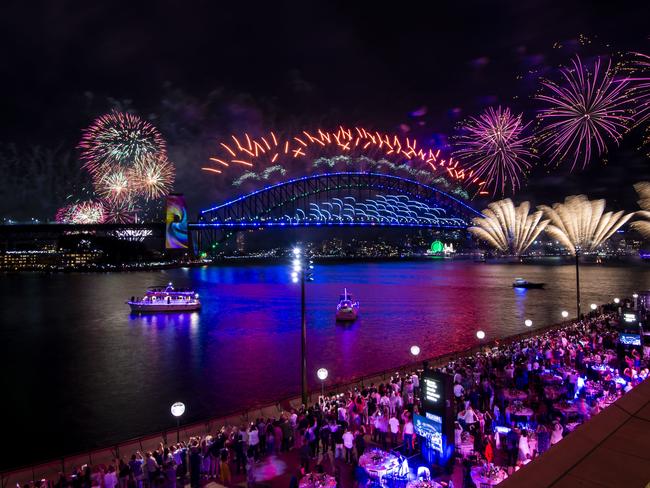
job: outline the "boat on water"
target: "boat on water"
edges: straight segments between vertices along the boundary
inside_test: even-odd
[[[521,278],[516,278],[512,285],[513,288],[536,289],[540,289],[544,288],[545,284],[546,283],[538,283],[530,282]]]
[[[187,289],[177,289],[173,287],[172,282],[165,286],[159,286],[149,287],[143,297],[131,297],[131,300],[126,302],[130,307],[133,313],[182,312],[199,310],[201,306],[198,293],[193,290]]]
[[[353,321],[357,318],[359,311],[359,302],[354,300],[351,294],[347,293],[347,289],[344,289],[344,293],[340,295],[340,299],[336,311],[336,321]]]

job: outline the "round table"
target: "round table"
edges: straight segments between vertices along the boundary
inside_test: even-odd
[[[545,397],[551,400],[557,400],[559,397],[561,395],[567,391],[566,388],[560,385],[548,385],[544,387],[544,393]]]
[[[387,474],[398,470],[399,466],[398,458],[394,455],[378,449],[374,449],[363,454],[359,459],[359,466],[366,470],[367,473],[372,477],[376,478],[381,482],[382,478]]]
[[[511,416],[522,417],[526,417],[527,422],[534,413],[534,412],[531,408],[527,407],[520,407],[519,409],[515,409],[511,406],[507,407],[505,412],[506,414],[506,420],[509,425]]]
[[[560,376],[555,375],[550,373],[544,373],[540,375],[540,377],[541,381],[546,384],[558,384],[563,382],[563,378]]]
[[[520,390],[514,389],[504,389],[503,394],[504,398],[510,401],[520,400],[524,400],[528,398],[528,394],[525,392]]]
[[[553,404],[553,408],[567,415],[569,414],[573,414],[577,413],[577,407],[575,404],[560,402],[558,402]]]
[[[442,485],[432,480],[427,481],[423,480],[412,480],[407,483],[406,488],[442,488]]]
[[[486,485],[493,486],[497,485],[501,482],[506,478],[506,473],[503,469],[499,468],[497,475],[493,477],[486,477],[484,468],[481,466],[476,466],[471,468],[470,475],[472,480],[477,487],[481,487],[482,485]]]
[[[299,484],[299,488],[336,488],[337,484],[336,479],[332,476],[328,475],[324,473],[321,474],[317,473],[307,473],[304,477],[300,479]]]

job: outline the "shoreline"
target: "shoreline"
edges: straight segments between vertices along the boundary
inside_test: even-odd
[[[63,468],[92,460],[112,458],[123,449],[135,446],[155,446],[162,440],[166,442],[167,437],[176,433],[177,427],[171,427],[165,430],[140,434],[124,440],[93,449],[63,455],[53,459],[3,469],[0,473],[4,485],[5,479],[19,478],[21,473],[48,473],[42,476],[47,477]],[[432,367],[440,366],[461,357],[473,354],[492,347],[505,345],[570,325],[577,319],[573,318],[560,322],[547,325],[520,333],[500,338],[481,344],[420,360],[381,371],[351,377],[340,383],[328,386],[326,391],[333,392],[345,391],[374,382],[385,381],[387,377],[397,372],[411,372],[420,368],[425,361]],[[263,401],[236,409],[214,417],[210,417],[181,426],[179,430],[183,436],[202,435],[213,430],[218,426],[238,424],[249,420],[249,416],[273,416],[288,409],[297,407],[301,404],[300,394],[297,393],[274,401]],[[612,304],[601,304],[599,311],[611,312]],[[320,392],[312,390],[309,394],[309,401]],[[595,312],[583,315],[588,318]]]
[[[1,270],[0,274],[8,275],[23,274],[38,274],[42,275],[80,273],[112,273],[157,271],[171,269],[220,266],[239,266],[263,264],[286,264],[290,258],[286,257],[264,256],[227,256],[208,261],[150,264],[134,264],[95,266],[87,266],[76,268]],[[542,265],[551,266],[574,265],[573,257],[567,256],[527,256],[520,258],[506,257],[479,259],[474,255],[465,254],[448,257],[442,256],[412,255],[377,257],[319,256],[313,258],[315,263],[324,264],[369,263],[458,261],[466,262],[471,261],[476,264],[491,265]],[[580,265],[595,266],[648,266],[650,262],[637,256],[618,256],[606,258],[599,262],[594,257],[588,256],[589,260],[583,258]]]

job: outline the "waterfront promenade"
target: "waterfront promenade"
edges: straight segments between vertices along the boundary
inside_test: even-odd
[[[73,467],[79,467],[85,464],[96,466],[103,464],[108,466],[116,458],[129,457],[135,451],[154,451],[161,442],[166,445],[173,443],[176,437],[176,429],[137,439],[104,449],[64,458],[57,461],[2,474],[2,488],[17,483],[23,484],[29,480],[47,479],[56,480],[59,472],[70,473]],[[201,437],[218,432],[223,425],[237,426],[249,424],[253,420],[264,418],[270,419],[279,418],[284,413],[290,414],[291,409],[299,410],[300,405],[298,397],[283,400],[272,405],[258,406],[229,416],[212,419],[197,424],[182,426],[179,433],[181,438]],[[569,321],[489,343],[452,354],[428,359],[429,367],[447,367],[451,364],[460,365],[480,351],[506,350],[510,344],[519,345],[528,337],[540,337],[547,333],[560,329],[569,329],[576,326]],[[422,366],[422,361],[357,379],[343,385],[328,386],[327,390],[337,395],[367,388],[369,384],[379,385],[385,383],[391,378],[408,378]],[[289,473],[294,472],[296,467],[294,458],[292,467],[288,468]],[[291,462],[292,455],[284,454],[287,458],[287,463]]]

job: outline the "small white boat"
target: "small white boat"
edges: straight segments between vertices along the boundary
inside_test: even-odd
[[[354,301],[352,295],[348,294],[347,289],[344,289],[344,294],[340,295],[340,300],[337,306],[336,313],[336,321],[353,321],[357,318],[359,311],[359,303],[356,301]]]
[[[545,288],[544,287],[545,283],[539,283],[527,282],[529,281],[522,279],[524,278],[516,278],[512,285],[513,288],[539,289]]]
[[[131,300],[126,302],[130,307],[132,312],[138,313],[177,312],[195,311],[201,309],[201,304],[198,293],[192,290],[186,289],[175,289],[171,282],[166,286],[148,287],[144,297],[131,297]]]

